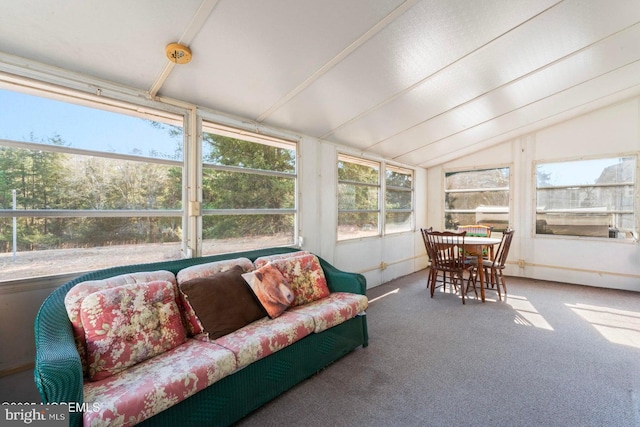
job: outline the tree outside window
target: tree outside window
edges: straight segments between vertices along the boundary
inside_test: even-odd
[[[338,240],[343,240],[380,235],[380,207],[379,203],[380,185],[380,163],[339,154],[338,161],[338,219],[337,236]]]
[[[510,169],[507,167],[449,172],[445,173],[445,228],[454,230],[460,225],[482,224],[492,226],[494,231],[501,231],[507,228],[509,224],[509,199]]]

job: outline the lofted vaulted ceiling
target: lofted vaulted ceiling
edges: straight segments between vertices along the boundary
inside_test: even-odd
[[[430,167],[598,107],[640,94],[640,0],[173,0],[22,0],[0,2],[0,66],[17,57],[142,90],[149,94],[181,100],[244,119],[350,146],[360,151],[407,164]],[[173,66],[164,55],[165,45],[177,41],[188,45],[194,54],[190,64]]]

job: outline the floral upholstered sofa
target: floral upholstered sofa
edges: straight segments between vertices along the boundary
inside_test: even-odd
[[[145,424],[152,425],[229,425],[359,346],[367,347],[368,341],[365,311],[368,304],[365,279],[362,275],[340,271],[315,255],[295,248],[271,248],[257,251],[112,268],[85,274],[55,290],[42,305],[35,320],[36,351],[35,380],[43,403],[69,404],[71,425],[106,426]]]

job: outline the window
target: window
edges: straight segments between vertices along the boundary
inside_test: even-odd
[[[501,231],[507,228],[509,224],[509,193],[510,171],[508,167],[499,168],[450,172],[445,173],[445,229],[456,229],[458,225],[481,224],[493,226],[495,231]]]
[[[109,106],[109,111],[0,89],[0,105],[12,105],[0,115],[0,261],[0,281],[90,270],[128,263],[147,262],[180,257],[183,224],[182,197],[182,116],[148,109],[144,114],[134,107],[128,112],[120,107]]]
[[[540,163],[536,165],[536,234],[546,234],[578,236],[631,238],[636,226],[634,211],[634,204],[636,165],[636,157],[607,158],[548,163]]]
[[[203,203],[202,207],[203,217],[202,234],[204,255],[282,245],[296,244],[296,143],[247,132],[242,133],[211,123],[204,123],[202,150],[203,171],[202,182]]]
[[[380,187],[380,163],[344,155],[338,155],[338,219],[337,240],[343,240],[380,235],[380,205],[379,201]]]
[[[386,165],[385,198],[385,234],[395,233],[413,230],[413,172],[407,169]]]

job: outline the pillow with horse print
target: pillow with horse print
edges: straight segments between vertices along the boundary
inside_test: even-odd
[[[175,284],[168,281],[154,281],[147,283],[125,285],[113,288],[108,288],[91,294],[83,299],[80,313],[86,336],[87,349],[88,375],[90,380],[96,381],[109,377],[134,365],[178,346],[186,341],[186,332],[176,300],[177,292]]]
[[[286,282],[294,294],[294,301],[292,306],[297,306],[302,305],[327,297],[330,293],[324,272],[320,264],[318,257],[312,254],[304,254],[294,257],[273,260],[271,264],[281,272],[284,277]]]
[[[271,262],[252,272],[241,274],[249,285],[256,297],[271,319],[278,317],[290,306],[294,299],[293,293],[287,285],[285,279],[278,269],[274,267]]]

